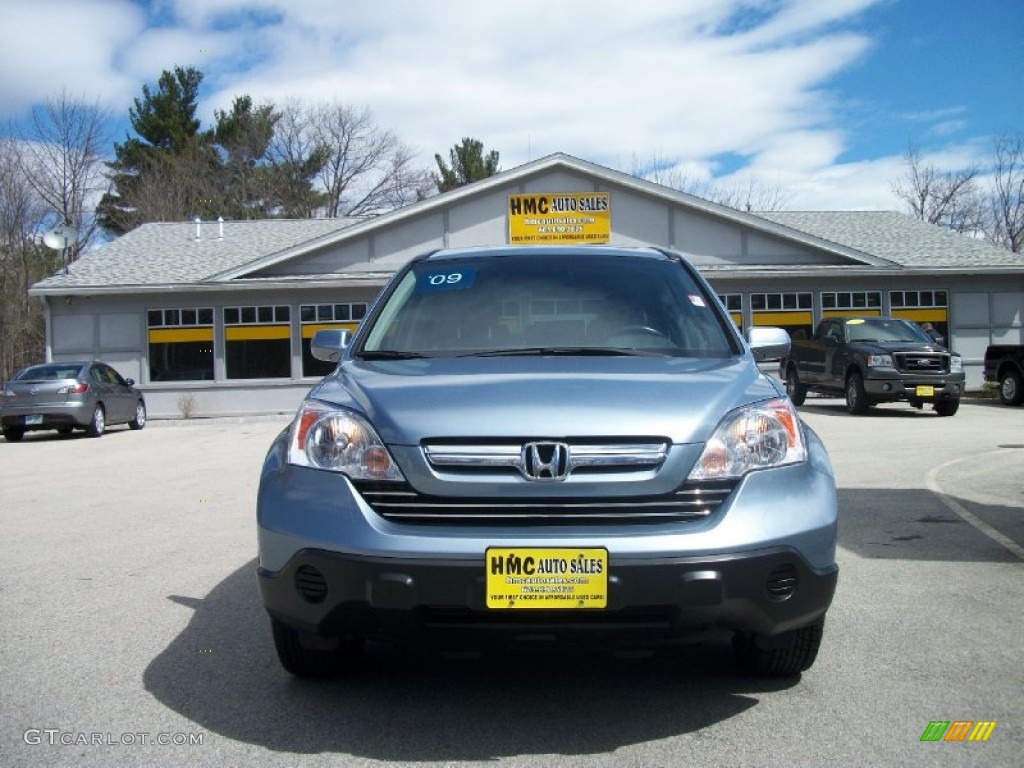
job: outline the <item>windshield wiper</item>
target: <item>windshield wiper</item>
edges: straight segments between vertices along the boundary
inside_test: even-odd
[[[419,352],[395,350],[375,350],[373,351],[364,351],[357,354],[360,359],[373,360],[394,360],[417,359],[424,358],[429,356]]]
[[[651,350],[627,348],[591,347],[528,347],[465,353],[456,356],[461,357],[492,357],[515,356],[664,356],[664,353]]]

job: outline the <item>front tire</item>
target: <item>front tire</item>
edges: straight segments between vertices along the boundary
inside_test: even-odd
[[[94,410],[92,418],[89,424],[86,428],[87,435],[91,437],[98,437],[102,436],[105,430],[105,412],[102,405],[97,404]]]
[[[938,416],[945,417],[952,416],[958,411],[960,403],[959,399],[950,399],[936,402],[934,408],[934,409]]]
[[[861,374],[857,372],[852,372],[847,380],[846,387],[846,401],[847,409],[851,414],[860,415],[866,414],[870,406],[863,382]]]
[[[327,649],[311,648],[304,644],[302,633],[277,620],[272,618],[272,630],[275,648],[279,661],[286,671],[298,677],[317,679],[335,677],[351,669],[362,653],[362,639],[356,636],[340,638],[337,649]]]
[[[1006,405],[1017,405],[1024,401],[1024,383],[1020,373],[1014,370],[1009,370],[1003,374],[1000,380],[999,394],[1001,402]]]
[[[137,404],[135,414],[135,418],[129,422],[128,426],[133,430],[140,430],[145,426],[147,417],[146,408],[144,402],[140,400]]]
[[[795,367],[791,366],[787,372],[786,381],[786,388],[788,396],[795,406],[799,406],[803,405],[806,399],[807,391],[807,387],[801,384]]]
[[[813,624],[784,634],[775,638],[763,638],[750,633],[737,633],[733,639],[733,645],[740,667],[747,673],[761,676],[780,677],[791,677],[809,669],[816,659],[823,635],[824,617]]]

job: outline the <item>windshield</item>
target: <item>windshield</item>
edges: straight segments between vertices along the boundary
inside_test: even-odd
[[[918,326],[910,322],[898,319],[862,318],[854,318],[846,321],[846,327],[849,341],[904,342],[913,342],[929,344],[933,343],[931,338]]]
[[[724,325],[728,320],[714,308],[712,299],[680,263],[665,259],[607,256],[587,253],[469,258],[419,262],[401,279],[375,317],[360,353],[363,357],[555,354],[656,354],[676,356],[727,357],[740,351]]]

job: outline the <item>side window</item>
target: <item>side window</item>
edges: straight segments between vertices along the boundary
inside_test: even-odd
[[[100,367],[96,366],[90,367],[90,377],[94,382],[102,384],[107,382]]]

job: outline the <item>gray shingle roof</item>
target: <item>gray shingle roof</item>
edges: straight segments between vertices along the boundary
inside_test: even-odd
[[[974,267],[1024,267],[1024,258],[1005,249],[914,219],[896,211],[828,211],[812,212],[775,211],[757,213],[761,217],[800,231],[888,260],[905,267],[967,268]]]
[[[195,240],[196,224],[189,222],[157,223],[144,224],[108,244],[88,251],[70,266],[68,274],[59,273],[36,284],[35,288],[141,286],[200,283],[212,276],[276,254],[284,254],[297,247],[307,249],[318,239],[331,235],[356,223],[359,219],[341,218],[318,220],[270,220],[228,221],[223,224],[224,238],[218,239],[218,222],[204,222],[201,227],[201,239]]]
[[[186,222],[145,224],[107,245],[88,252],[72,265],[68,274],[56,274],[36,284],[31,291],[42,293],[98,289],[140,289],[179,285],[229,285],[235,280],[246,280],[268,266],[276,265],[349,236],[355,237],[420,214],[435,207],[453,205],[513,182],[555,169],[567,169],[706,213],[727,223],[762,231],[816,248],[830,250],[850,260],[850,266],[921,269],[1024,268],[1024,259],[1003,249],[913,219],[896,212],[802,212],[784,211],[753,213],[739,211],[562,154],[552,155],[486,179],[372,219],[283,220],[225,221],[223,239],[218,239],[218,223],[204,222],[200,241],[195,239],[195,223]],[[721,265],[721,271],[744,271],[734,266]]]

